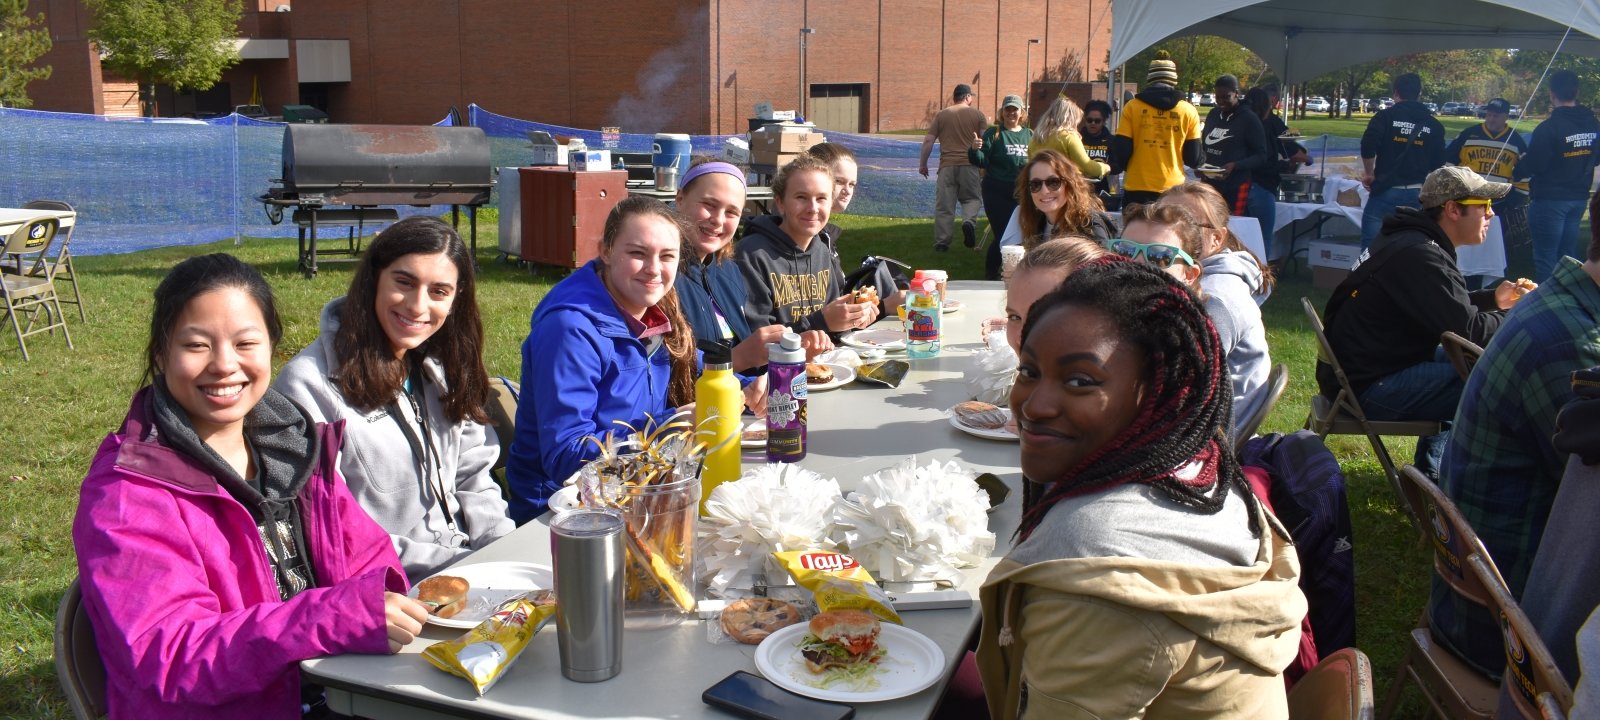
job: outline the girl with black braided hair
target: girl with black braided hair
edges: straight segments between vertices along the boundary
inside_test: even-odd
[[[1079,270],[1033,306],[1024,327],[1018,374],[1010,400],[1021,438],[1021,465],[1027,488],[1017,544],[991,574],[980,592],[985,620],[977,660],[993,718],[1286,718],[1287,712],[1282,671],[1296,656],[1306,602],[1298,586],[1299,566],[1287,534],[1252,494],[1226,441],[1231,409],[1228,375],[1217,335],[1194,292],[1150,264],[1105,258]]]

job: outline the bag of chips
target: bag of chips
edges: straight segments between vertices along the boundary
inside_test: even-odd
[[[471,683],[479,696],[485,694],[506,672],[540,628],[554,616],[556,607],[554,594],[547,590],[538,590],[511,599],[500,605],[492,616],[456,639],[434,643],[421,653],[433,665],[444,671],[461,677]]]
[[[819,612],[846,609],[867,610],[883,620],[899,624],[903,623],[886,592],[876,584],[870,573],[850,555],[827,551],[780,551],[772,554],[799,585],[813,592]]]

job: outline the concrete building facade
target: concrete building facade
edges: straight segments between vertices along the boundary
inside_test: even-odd
[[[248,4],[238,41],[243,59],[210,93],[162,94],[162,115],[223,113],[257,95],[274,115],[285,104],[307,104],[326,110],[334,122],[434,123],[450,109],[474,103],[499,114],[573,127],[620,126],[624,132],[745,133],[755,103],[767,101],[779,109],[797,109],[827,129],[866,133],[922,127],[960,82],[975,88],[979,108],[993,117],[1004,94],[1025,94],[1026,83],[1065,63],[1092,79],[1103,70],[1110,43],[1110,0],[478,0],[256,0]],[[33,0],[30,12],[45,12],[56,47],[42,60],[55,68],[52,78],[28,86],[36,108],[101,114],[138,113],[132,85],[102,74],[96,50],[84,39],[90,19],[78,0]]]

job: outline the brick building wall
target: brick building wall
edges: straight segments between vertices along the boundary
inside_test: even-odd
[[[288,13],[271,13],[286,0],[255,0],[240,27],[241,37],[289,37],[288,60],[252,60],[225,74],[234,104],[243,104],[257,84],[270,111],[302,101],[293,43],[295,39],[348,40],[351,81],[323,85],[329,114],[335,122],[412,124],[437,122],[449,109],[475,103],[493,112],[542,122],[589,128],[617,124],[627,132],[742,133],[757,101],[772,101],[777,108],[797,108],[801,90],[799,28],[810,27],[804,80],[808,91],[820,85],[865,85],[863,119],[868,132],[920,127],[945,104],[955,83],[970,83],[978,93],[978,107],[993,117],[1004,94],[1024,94],[1031,37],[1032,78],[1067,54],[1088,55],[1088,77],[1102,68],[1111,37],[1107,0],[549,0],[298,0]],[[33,0],[33,11],[46,11],[56,47],[45,60],[55,67],[54,77],[29,87],[39,109],[107,113],[98,58],[83,38],[90,20],[78,0]]]

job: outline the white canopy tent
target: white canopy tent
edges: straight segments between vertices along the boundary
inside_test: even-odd
[[[1233,0],[1114,0],[1111,67],[1118,67],[1139,52],[1170,38],[1203,33],[1235,40],[1272,65],[1289,84],[1306,80],[1349,65],[1407,53],[1464,48],[1510,48],[1554,50],[1570,26],[1563,52],[1600,56],[1600,3],[1595,0],[1271,0],[1264,2]],[[1133,77],[1142,77],[1143,68],[1128,70]]]

